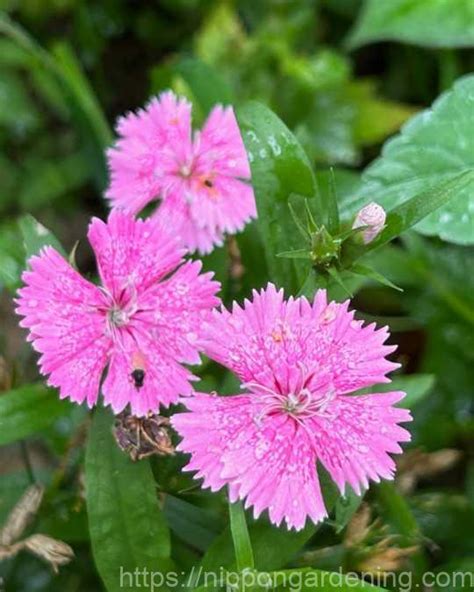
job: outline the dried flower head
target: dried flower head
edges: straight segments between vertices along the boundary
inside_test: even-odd
[[[129,455],[133,462],[154,455],[173,455],[175,451],[171,438],[169,426],[169,419],[163,416],[150,414],[146,417],[142,418],[133,416],[128,411],[124,411],[116,417],[114,428],[114,436],[118,446]]]
[[[16,556],[21,550],[28,550],[48,562],[57,574],[59,566],[69,563],[74,558],[74,553],[70,546],[63,542],[42,534],[34,534],[23,540],[18,540],[37,513],[43,499],[44,489],[41,485],[36,484],[28,488],[14,507],[7,519],[6,523],[0,531],[0,561]]]

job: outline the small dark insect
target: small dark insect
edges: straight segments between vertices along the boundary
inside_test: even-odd
[[[171,438],[168,418],[151,414],[147,417],[136,417],[132,415],[126,410],[116,416],[115,424],[113,430],[114,435],[116,442],[120,449],[128,454],[133,461],[136,461],[156,454],[161,456],[168,455],[173,455],[175,451]]]
[[[134,382],[135,387],[138,388],[142,388],[144,383],[145,373],[146,372],[142,369],[136,369],[132,371],[131,376]]]
[[[213,186],[213,184],[211,180],[207,179],[204,181],[204,185],[209,188],[212,188]]]
[[[132,371],[130,375],[134,382],[134,386],[138,389],[143,387],[146,374],[145,367],[146,369],[146,361],[145,357],[141,351],[135,351],[132,355]]]

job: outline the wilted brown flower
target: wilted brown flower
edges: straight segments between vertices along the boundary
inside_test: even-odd
[[[415,449],[408,452],[399,459],[398,466],[398,472],[396,482],[399,489],[406,494],[414,490],[419,480],[425,478],[433,476],[449,469],[457,463],[462,455],[461,451],[454,449],[444,449],[430,453],[424,452],[419,449]]]
[[[397,571],[403,568],[408,558],[419,550],[418,544],[407,547],[398,547],[398,536],[389,534],[387,526],[379,519],[371,520],[371,508],[364,502],[353,517],[347,528],[344,545],[349,551],[353,568],[360,572],[368,574],[380,574],[386,572]]]
[[[58,573],[58,567],[69,563],[74,557],[74,552],[70,546],[63,542],[41,534],[35,534],[27,538],[22,544],[25,549],[27,549],[50,564],[55,572]]]
[[[22,496],[11,512],[4,526],[0,531],[0,560],[12,557],[22,550],[28,550],[48,562],[57,574],[59,566],[69,563],[74,556],[73,549],[63,542],[42,534],[34,534],[23,540],[17,541],[36,514],[40,506],[45,491],[41,485],[32,485]]]
[[[131,415],[129,411],[124,411],[117,416],[114,427],[114,433],[115,439],[119,448],[128,454],[133,461],[137,461],[155,454],[158,455],[173,455],[175,450],[171,440],[169,425],[169,419],[158,415],[150,415],[146,417],[136,417]]]
[[[44,488],[40,484],[35,484],[28,488],[9,514],[6,523],[0,531],[0,546],[8,546],[15,542],[23,533],[26,528],[31,522],[40,507],[44,492]]]

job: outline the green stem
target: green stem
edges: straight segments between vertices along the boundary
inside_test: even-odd
[[[241,572],[246,569],[254,569],[254,557],[244,511],[241,501],[232,504],[229,500],[229,508],[230,526],[234,547],[236,560],[237,570]]]

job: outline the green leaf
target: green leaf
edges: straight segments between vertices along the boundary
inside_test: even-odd
[[[368,278],[401,292],[403,292],[403,289],[393,283],[383,275],[375,270],[369,267],[360,264],[356,264],[351,267],[351,272]]]
[[[5,13],[0,13],[0,31],[14,41],[18,46],[29,54],[31,58],[30,68],[34,74],[36,69],[41,69],[50,80],[50,84],[43,79],[42,84],[43,88],[50,87],[50,98],[53,98],[53,103],[58,103],[54,96],[59,85],[70,109],[73,122],[82,136],[85,149],[89,159],[89,165],[94,174],[99,189],[103,189],[108,178],[104,149],[112,143],[113,136],[95,95],[87,79],[84,75],[80,64],[69,45],[63,42],[59,42],[54,46],[52,55],[41,47],[21,26],[10,19]]]
[[[340,273],[337,269],[333,267],[330,267],[327,269],[328,273],[336,284],[351,298],[353,297],[353,294],[342,278]]]
[[[369,146],[381,142],[391,135],[398,131],[400,127],[409,117],[413,116],[416,111],[413,107],[397,102],[391,101],[377,95],[376,81],[369,79],[363,79],[352,82],[346,86],[346,95],[357,108],[354,124],[354,139],[358,146]]]
[[[385,227],[376,239],[366,245],[344,243],[343,266],[349,269],[358,258],[382,246],[401,235],[426,217],[462,194],[466,187],[474,186],[474,169],[466,171],[435,187],[413,197],[396,207],[387,214]]]
[[[199,507],[172,495],[166,494],[163,511],[171,530],[180,538],[196,549],[205,552],[219,533],[216,528],[219,524],[218,516],[214,512]]]
[[[474,285],[471,272],[473,250],[466,247],[460,248],[453,245],[444,245],[440,246],[419,236],[409,232],[404,238],[403,242],[412,258],[405,258],[405,266],[407,262],[420,279],[430,287],[445,304],[465,322],[474,325]]]
[[[238,16],[234,8],[226,2],[214,4],[198,33],[195,39],[195,46],[197,55],[203,60],[210,64],[217,65],[223,60],[233,59],[236,52],[240,52],[242,47],[246,42],[246,36]]]
[[[19,226],[23,237],[26,259],[28,259],[33,255],[37,254],[44,246],[51,246],[64,256],[66,257],[66,253],[59,242],[54,235],[31,215],[24,215],[19,221]]]
[[[404,391],[407,395],[400,403],[401,406],[411,409],[415,405],[424,399],[432,390],[435,383],[435,375],[431,374],[424,374],[420,373],[400,376],[395,376],[389,384],[379,384],[364,390],[364,392],[373,393],[381,393],[393,391]]]
[[[21,273],[24,266],[24,258],[21,249],[18,248],[18,245],[21,240],[18,225],[14,222],[5,221],[0,227],[0,288],[3,284],[8,290],[15,291],[19,286]]]
[[[231,90],[215,68],[197,59],[192,58],[188,58],[179,62],[175,67],[175,71],[183,78],[190,88],[200,107],[203,113],[207,114],[215,104],[219,104],[228,105],[233,103],[233,99]]]
[[[336,187],[339,211],[342,219],[348,219],[351,215],[346,213],[347,208],[346,203],[351,203],[353,195],[357,193],[361,185],[360,174],[350,169],[338,168],[316,171],[316,179],[320,192],[329,200],[329,195],[332,190],[333,176]]]
[[[296,249],[298,250],[288,251],[282,252],[277,254],[276,256],[279,257],[294,259],[306,259],[311,260],[311,255],[308,249]]]
[[[470,0],[398,0],[366,0],[364,7],[353,30],[350,34],[348,44],[352,49],[368,43],[391,40],[429,47],[472,47],[474,43],[474,3]]]
[[[70,413],[71,405],[67,402],[60,400],[56,391],[39,384],[29,384],[0,394],[0,446],[11,443],[32,435],[44,429],[61,417]]]
[[[327,203],[328,205],[328,230],[330,234],[334,236],[338,233],[340,229],[339,210],[336,179],[333,168],[331,168],[329,174],[329,191]]]
[[[265,253],[272,280],[290,290],[298,290],[299,283],[295,261],[281,258],[276,258],[276,254],[292,247],[300,247],[302,242],[295,236],[295,227],[288,208],[288,197],[293,193],[317,200],[317,190],[313,173],[305,153],[289,130],[277,116],[264,106],[258,103],[252,102],[238,110],[237,114],[245,145],[248,153],[252,171],[252,183],[255,191],[259,216],[258,223],[264,243]],[[325,215],[321,203],[316,209],[323,220]]]
[[[305,242],[309,242],[311,245],[311,238],[313,233],[319,229],[314,219],[321,213],[316,211],[314,217],[310,207],[315,200],[309,200],[297,194],[291,194],[288,199],[288,205],[293,221],[301,234]]]
[[[111,130],[90,84],[83,72],[81,65],[70,46],[66,43],[61,42],[56,44],[53,49],[57,71],[64,84],[64,89],[67,94],[77,125],[83,136],[83,140],[90,156],[90,161],[99,184],[99,188],[105,187],[108,176],[104,150],[112,143],[113,138]]]
[[[298,296],[306,296],[311,302],[317,289],[323,289],[327,288],[327,277],[319,272],[313,268],[310,268],[304,281],[298,291]]]
[[[419,534],[419,529],[415,518],[407,502],[401,494],[397,492],[394,485],[389,481],[383,481],[376,486],[377,498],[388,521],[395,526],[398,533],[404,537],[406,543],[413,543],[413,538]]]
[[[26,211],[42,207],[49,204],[68,193],[74,191],[86,182],[90,176],[89,165],[82,152],[78,152],[56,160],[48,161],[37,156],[27,161],[22,179],[20,195],[20,203]]]
[[[336,530],[339,534],[349,522],[354,514],[362,503],[364,495],[357,495],[350,487],[346,487],[346,494],[337,500],[335,510],[335,516]]]
[[[436,380],[434,375],[430,374],[412,374],[414,375],[399,376],[395,377],[390,385],[383,385],[386,387],[390,386],[392,390],[400,390],[405,391],[407,395],[400,404],[402,406],[410,409],[429,395],[433,388]]]
[[[156,489],[151,469],[148,461],[133,462],[117,446],[112,435],[112,416],[107,409],[99,408],[95,413],[90,432],[86,455],[86,495],[90,535],[95,562],[98,570],[109,592],[118,592],[124,590],[131,592],[136,590],[134,583],[125,576],[121,582],[120,573],[125,572],[134,572],[137,568],[164,573],[171,568],[170,551],[170,535],[162,512],[159,507]]]
[[[2,70],[0,78],[0,128],[6,127],[10,132],[18,136],[24,136],[25,134],[34,130],[38,127],[40,119],[39,115],[35,108],[34,104],[30,98],[20,77],[14,73]]]
[[[341,163],[351,165],[358,164],[359,156],[354,135],[354,128],[357,115],[357,106],[347,96],[347,85],[339,85],[335,87],[311,95],[309,105],[303,107],[304,119],[300,120],[295,128],[295,135],[301,143],[311,160],[329,164]]]
[[[281,69],[284,74],[294,79],[304,88],[312,92],[326,88],[339,85],[347,80],[350,74],[350,66],[346,57],[336,51],[328,49],[322,49],[310,57],[304,56],[296,55],[291,51],[282,52],[281,59]]]
[[[430,190],[435,190],[442,183],[456,178],[462,173],[474,170],[474,119],[472,115],[474,91],[474,74],[459,80],[452,89],[441,96],[430,109],[412,118],[402,129],[400,135],[387,142],[380,157],[364,171],[362,186],[353,197],[350,209],[354,213],[369,201],[375,201],[389,211],[424,191],[426,200],[430,198]],[[428,208],[418,216],[420,222],[415,229],[426,235],[436,235],[445,240],[461,244],[474,244],[474,182],[472,178],[457,190],[453,200],[444,204],[440,195],[439,209]]]
[[[229,509],[230,525],[235,553],[237,569],[240,572],[247,568],[254,569],[254,559],[252,547],[250,539],[243,505],[241,501],[234,503],[229,502]]]

